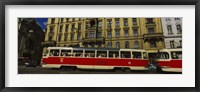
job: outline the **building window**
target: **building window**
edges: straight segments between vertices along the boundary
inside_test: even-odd
[[[134,36],[138,36],[138,29],[133,29],[133,33],[135,34],[133,34]]]
[[[75,40],[74,39],[74,34],[71,34],[71,41]]]
[[[107,27],[111,27],[112,23],[111,20],[107,20]]]
[[[88,33],[85,33],[85,38],[88,38]]]
[[[182,30],[181,25],[176,25],[177,30],[177,34],[181,34],[182,32]]]
[[[170,46],[171,48],[175,48],[174,41],[172,41],[174,40],[170,41]]]
[[[70,21],[69,20],[69,18],[66,18],[66,22]]]
[[[101,21],[98,23],[98,27],[102,27],[102,22]]]
[[[78,18],[79,21],[81,21],[81,18]]]
[[[128,30],[124,30],[124,36],[127,37],[129,36]]]
[[[75,29],[75,24],[72,24],[72,31],[76,30]]]
[[[182,47],[182,40],[180,40],[179,43],[180,45],[178,46]]]
[[[120,42],[116,42],[116,48],[120,48]]]
[[[75,18],[72,18],[72,21],[75,21]]]
[[[69,26],[67,24],[65,30],[67,33],[68,31]]]
[[[48,40],[51,41],[52,41],[52,38],[54,37],[50,36],[49,36]]]
[[[87,44],[86,42],[85,47],[88,47],[88,43]]]
[[[112,48],[112,43],[110,42],[109,41],[107,46],[109,46],[106,48]]]
[[[125,48],[129,48],[129,42],[127,40],[125,43]]]
[[[115,35],[116,37],[120,37],[120,30],[116,30],[115,32],[116,34]]]
[[[61,22],[64,22],[64,18],[61,18]]]
[[[115,19],[115,26],[118,27],[120,26],[119,19]]]
[[[132,22],[135,26],[137,23],[137,19],[136,18],[132,18]]]
[[[67,41],[67,35],[64,36],[64,41]]]
[[[81,30],[81,24],[78,24],[78,30]]]
[[[80,40],[81,38],[81,33],[78,33],[77,35],[77,39]]]
[[[176,20],[180,20],[180,18],[173,18]]]
[[[102,35],[102,32],[98,32],[97,36],[99,39]]]
[[[64,45],[64,47],[67,47],[67,45]]]
[[[153,18],[148,18],[146,19],[147,23],[148,24],[154,23],[153,22]]]
[[[171,21],[171,19],[169,18],[164,19],[167,21]]]
[[[50,33],[53,33],[54,31],[54,27],[52,25],[50,28]]]
[[[96,32],[92,31],[90,33],[90,38],[94,38],[95,37],[95,33]]]
[[[140,42],[136,41],[134,43],[134,48],[139,48],[139,43]]]
[[[153,27],[149,28],[148,29],[148,33],[150,34],[154,34],[155,32]]]
[[[51,24],[54,24],[55,22],[55,18],[52,18],[51,20]]]
[[[88,29],[90,25],[89,23],[86,23],[86,29]]]
[[[168,34],[174,34],[172,33],[172,29],[171,25],[167,25]]]
[[[150,41],[150,48],[156,48],[156,42],[152,41],[151,43]]]
[[[59,35],[58,37],[58,41],[61,41],[62,35]]]
[[[98,46],[98,48],[101,48],[101,43],[99,43]]]
[[[93,42],[91,45],[91,48],[94,48],[95,46],[95,44]]]
[[[59,32],[61,33],[62,31],[63,26],[61,24]]]
[[[111,30],[110,32],[109,30],[107,36],[108,34],[108,38],[111,38],[112,36]]]
[[[128,19],[126,17],[124,20],[124,26],[128,26]]]

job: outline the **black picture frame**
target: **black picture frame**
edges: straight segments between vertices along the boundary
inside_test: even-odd
[[[200,67],[199,58],[199,47],[200,41],[199,43],[200,35],[200,25],[200,0],[1,0],[0,3],[0,15],[1,13],[0,22],[0,72],[0,91],[5,92],[20,92],[25,91],[23,92],[30,91],[38,91],[36,92],[47,91],[53,91],[57,92],[57,91],[78,92],[82,91],[89,92],[94,92],[92,91],[101,92],[107,92],[114,91],[121,92],[119,91],[127,92],[131,92],[135,91],[144,92],[146,91],[151,92],[199,92],[199,86],[200,88],[199,79],[200,70],[199,65]],[[43,87],[45,88],[38,87],[34,88],[30,87],[27,88],[23,87],[18,88],[16,87],[5,87],[5,48],[5,40],[6,42],[5,35],[5,6],[8,5],[195,5],[195,56],[195,87],[185,87],[187,88],[179,87],[129,87],[116,87],[112,88],[108,87],[104,88],[100,87],[94,87],[90,88],[86,87],[71,88],[69,87],[63,88],[57,87],[59,88],[53,88]]]

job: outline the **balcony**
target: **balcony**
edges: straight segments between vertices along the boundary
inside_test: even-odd
[[[153,41],[164,41],[164,38],[163,33],[153,33],[149,34],[143,34],[143,38],[145,42],[148,41],[146,42]]]
[[[64,32],[65,36],[66,35],[70,32],[66,31],[68,32]]]
[[[134,25],[133,23],[132,28],[138,28],[139,27],[137,23],[135,24]]]
[[[147,21],[146,26],[156,26],[156,23],[154,22],[148,22]]]
[[[96,26],[92,26],[94,27],[89,27],[88,30],[92,31],[96,30]]]
[[[41,46],[47,47],[51,46],[55,46],[56,42],[57,41],[51,41],[53,40],[49,41],[45,41],[41,43],[43,45]]]
[[[49,32],[49,36],[53,36],[54,34],[54,32]]]
[[[131,28],[127,25],[123,27],[123,29],[127,29]]]
[[[57,34],[61,35],[64,33],[60,32]]]
[[[121,28],[119,27],[115,27],[115,29],[121,30]]]
[[[95,38],[87,38],[83,40],[83,43],[103,43],[104,41],[104,37],[98,37],[100,38],[93,37]]]
[[[105,29],[108,31],[112,31],[112,28],[108,27]]]

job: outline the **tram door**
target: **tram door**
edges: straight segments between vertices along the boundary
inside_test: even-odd
[[[148,57],[151,58],[156,58],[157,54],[158,53],[148,53]]]

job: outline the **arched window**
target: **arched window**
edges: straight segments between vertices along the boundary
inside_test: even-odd
[[[125,48],[129,48],[129,42],[127,40],[125,43]]]
[[[140,42],[136,41],[134,43],[134,48],[139,48],[139,43]]]
[[[112,43],[110,42],[108,42],[107,48],[112,48]]]
[[[120,48],[120,42],[116,42],[116,48]]]
[[[171,25],[167,25],[168,34],[174,34],[172,33],[172,29]]]

